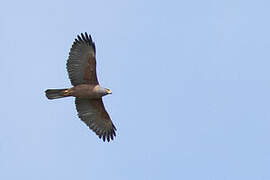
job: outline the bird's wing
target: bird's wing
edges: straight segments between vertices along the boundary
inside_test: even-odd
[[[81,34],[81,36],[78,35],[73,44],[71,49],[69,53],[69,57],[67,61],[67,69],[71,83],[74,86],[81,84],[99,84],[98,81],[96,73],[96,60],[95,53],[96,55],[95,45],[93,41],[92,40],[91,36],[86,33],[85,34]]]
[[[79,118],[92,130],[101,138],[102,138],[104,142],[106,139],[109,143],[109,141],[114,139],[116,129],[109,116],[106,110],[105,109],[102,99],[86,99],[76,98],[75,102],[78,113]]]

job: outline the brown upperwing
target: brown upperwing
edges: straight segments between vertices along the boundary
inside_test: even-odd
[[[67,61],[67,69],[72,85],[75,86],[81,84],[99,84],[98,81],[96,71],[95,45],[93,41],[92,40],[91,36],[86,33],[85,34],[81,34],[81,36],[77,36],[75,40],[69,53],[69,57]]]
[[[85,66],[84,71],[83,77],[84,83],[89,84],[99,84],[98,81],[96,71],[96,61],[95,54],[91,53],[87,58],[87,61]]]
[[[109,143],[109,141],[114,139],[116,129],[111,120],[106,110],[105,109],[102,99],[86,99],[76,98],[75,102],[77,111],[78,111],[78,115],[83,122],[101,138],[102,138],[104,142],[106,139]]]

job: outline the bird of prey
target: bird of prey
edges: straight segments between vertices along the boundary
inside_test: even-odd
[[[99,85],[99,84],[96,72],[96,50],[94,42],[92,40],[91,35],[81,33],[81,36],[78,35],[73,44],[69,53],[69,56],[66,65],[70,81],[73,87],[64,89],[48,89],[45,91],[47,99],[55,99],[72,96],[75,97],[75,103],[79,118],[104,141],[108,141],[113,140],[116,135],[116,129],[114,125],[111,120],[109,115],[105,109],[102,99],[103,96],[113,93],[110,90]]]

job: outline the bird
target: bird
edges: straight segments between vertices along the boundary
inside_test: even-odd
[[[102,97],[113,93],[111,90],[103,87],[99,84],[96,71],[96,48],[94,43],[90,34],[88,35],[86,31],[84,34],[78,35],[73,44],[70,50],[66,65],[67,70],[69,78],[71,82],[72,86],[71,88],[57,89],[47,89],[45,92],[46,97],[50,100],[62,98],[67,97],[75,97],[75,103],[76,109],[78,113],[78,117],[101,139],[105,142],[107,139],[107,142],[114,139],[117,130],[104,106],[103,102]]]

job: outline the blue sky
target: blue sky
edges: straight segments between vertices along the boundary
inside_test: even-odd
[[[230,0],[152,1],[125,1],[121,0],[109,1],[55,1],[49,0],[41,2],[27,1],[6,1],[0,4],[0,67],[1,87],[0,154],[0,179],[12,180],[19,179],[35,180],[86,179],[148,180],[152,179],[159,180],[169,179],[202,180],[263,180],[270,179],[269,167],[270,163],[269,127],[270,113],[270,89],[269,52],[270,46],[269,1]],[[109,143],[102,143],[77,117],[73,98],[69,98],[52,101],[47,100],[44,95],[44,90],[48,88],[62,88],[71,86],[67,74],[65,66],[69,50],[76,35],[82,32],[87,32],[92,35],[97,47],[97,68],[100,84],[113,90],[113,95],[104,97],[105,106],[118,130],[116,140]]]

